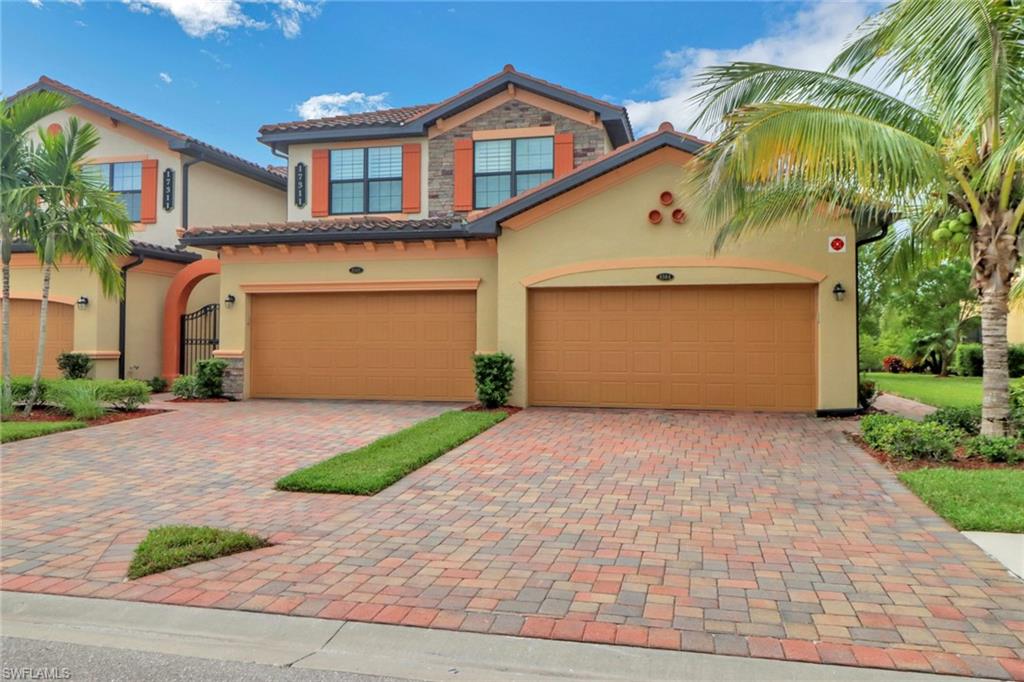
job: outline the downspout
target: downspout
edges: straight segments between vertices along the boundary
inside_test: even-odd
[[[125,379],[126,357],[126,319],[128,288],[128,271],[143,263],[145,257],[139,254],[135,260],[125,265],[121,268],[121,272],[124,289],[122,295],[119,305],[119,338],[118,379]]]
[[[860,295],[859,286],[859,251],[860,247],[879,241],[888,235],[890,226],[886,225],[881,228],[878,234],[872,236],[855,242],[855,293],[856,357],[858,380],[858,389],[860,380],[860,314],[859,299]],[[858,409],[861,409],[858,396]]]

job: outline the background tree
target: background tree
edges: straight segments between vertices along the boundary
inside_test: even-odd
[[[38,206],[26,226],[26,238],[34,247],[42,265],[43,274],[37,355],[32,385],[25,411],[29,414],[36,399],[44,360],[49,292],[53,268],[65,257],[84,263],[99,279],[105,295],[118,296],[123,292],[122,274],[115,257],[130,253],[131,222],[120,198],[101,184],[83,168],[91,151],[99,144],[100,137],[95,127],[71,117],[64,130],[50,134],[40,129],[40,143],[30,157],[30,170],[34,185],[14,193],[24,200],[33,195],[39,198]]]
[[[67,107],[69,103],[63,96],[48,92],[30,93],[13,101],[5,99],[0,103],[0,256],[2,260],[2,305],[0,309],[0,354],[0,363],[3,367],[2,395],[0,399],[0,413],[7,414],[12,408],[10,346],[10,269],[12,254],[12,242],[24,234],[26,221],[36,208],[36,202],[30,193],[21,196],[29,201],[29,205],[18,204],[12,191],[31,185],[29,166],[31,148],[28,137],[42,119]]]
[[[927,253],[950,257],[970,255],[972,283],[980,295],[984,360],[982,434],[1006,435],[1009,421],[1009,381],[1007,359],[1007,300],[1019,257],[1019,234],[1024,208],[1024,0],[901,0],[865,21],[826,73],[745,62],[711,68],[702,73],[699,100],[704,106],[698,122],[722,123],[723,134],[703,151],[699,178],[712,215],[722,226],[720,238],[734,237],[753,227],[770,228],[784,218],[799,217],[804,223],[820,220],[822,208],[887,214],[907,228],[899,249],[910,257]],[[896,96],[854,80],[869,73]],[[962,239],[953,237],[950,221],[956,220],[967,229]]]

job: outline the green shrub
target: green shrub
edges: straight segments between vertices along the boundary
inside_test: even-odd
[[[195,366],[195,374],[198,384],[198,391],[199,397],[206,398],[220,397],[223,393],[223,376],[228,365],[226,361],[219,359],[205,359],[197,362]]]
[[[65,379],[83,379],[87,378],[93,367],[93,361],[89,356],[83,353],[77,353],[65,352],[58,355],[57,362],[57,366]]]
[[[30,393],[32,382],[31,378],[27,377],[12,377],[11,383],[12,399],[15,404],[24,404],[28,399]],[[50,381],[45,379],[40,382],[39,392],[37,400],[37,404],[44,402],[46,396],[46,392]]]
[[[152,393],[161,393],[167,391],[169,387],[168,381],[164,378],[158,375],[146,381]]]
[[[492,408],[506,405],[511,391],[514,375],[514,360],[511,355],[504,353],[493,353],[491,354],[478,354],[474,356],[475,375],[477,398],[485,407]]]
[[[860,379],[858,383],[858,401],[860,406],[865,409],[871,407],[877,398],[878,392],[877,387],[875,382],[870,380]]]
[[[983,352],[981,343],[963,343],[958,346],[952,365],[953,372],[962,376],[983,376]],[[1010,376],[1015,379],[1024,375],[1024,344],[1013,344],[1008,347],[1008,368]]]
[[[950,458],[963,433],[956,429],[934,422],[925,422],[921,423],[891,415],[870,415],[861,420],[861,428],[864,439],[872,447],[892,456],[910,460],[923,459],[946,460]]]
[[[885,355],[879,340],[867,334],[861,334],[859,338],[859,371],[877,371],[882,369],[882,360]]]
[[[980,432],[981,418],[981,411],[980,407],[941,407],[933,413],[925,417],[925,422],[931,422],[940,424],[963,431],[966,435],[975,436]]]
[[[199,388],[197,376],[192,375],[181,375],[173,381],[171,390],[176,397],[184,399],[194,399],[199,397]]]
[[[136,411],[141,405],[150,402],[150,389],[146,382],[139,380],[111,380],[109,381],[95,381],[97,398],[102,402],[108,403],[118,409],[129,411]]]
[[[1021,442],[1015,437],[984,436],[979,435],[967,440],[965,444],[965,450],[970,457],[981,457],[990,462],[1005,462],[1013,464],[1024,460],[1024,453],[1020,449]]]
[[[890,355],[883,358],[882,362],[884,371],[890,373],[900,373],[906,371],[909,369],[906,361],[901,357],[897,355]]]
[[[88,420],[95,419],[103,415],[106,411],[98,396],[98,383],[86,380],[62,380],[53,382],[49,386],[47,392],[47,402],[54,405],[60,410],[72,415],[76,420]]]

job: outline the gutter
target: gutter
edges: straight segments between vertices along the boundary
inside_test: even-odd
[[[280,232],[250,233],[211,233],[185,234],[181,240],[185,245],[202,247],[241,245],[325,243],[344,242],[355,243],[370,242],[419,241],[427,240],[446,241],[458,239],[483,239],[497,237],[497,231],[488,231],[462,227],[452,229],[422,230],[411,232],[398,232],[394,230],[361,231],[341,232],[335,231],[286,233]]]
[[[118,379],[125,379],[126,351],[126,321],[128,286],[128,271],[142,264],[146,258],[142,255],[138,255],[135,260],[125,265],[121,268],[121,272],[123,280],[124,288],[123,294],[119,303],[119,337],[118,348],[119,352],[118,365]]]

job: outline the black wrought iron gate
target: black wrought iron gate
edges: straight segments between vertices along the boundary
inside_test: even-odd
[[[180,326],[179,373],[184,374],[191,374],[197,361],[212,358],[212,352],[218,348],[219,341],[218,334],[219,303],[205,305],[194,312],[181,315]]]

